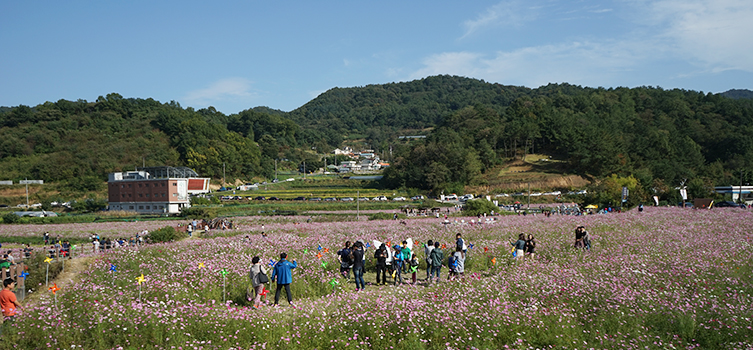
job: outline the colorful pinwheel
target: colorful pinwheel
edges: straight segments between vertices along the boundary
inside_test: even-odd
[[[474,245],[475,244],[470,244],[468,247],[468,249],[473,249]]]
[[[320,245],[319,244],[317,249],[320,251],[322,250],[322,246]]]
[[[112,264],[111,265],[109,269],[112,272],[116,272],[116,267],[117,269],[116,265]]]
[[[53,294],[57,294],[55,293],[61,289],[56,285],[56,282],[53,286],[48,288],[48,290],[52,292]]]
[[[136,278],[138,279],[136,279],[139,285],[141,285],[145,280],[145,278],[143,274],[140,274],[142,275]]]
[[[322,258],[322,254],[321,253],[317,253],[316,257],[320,259]]]
[[[265,286],[264,288],[263,286],[263,291],[259,294],[262,296],[266,296],[268,294],[269,290],[266,290]]]
[[[494,259],[493,257],[491,261],[494,267],[495,264],[496,266],[496,257]]]
[[[326,268],[327,262],[322,262],[322,264],[321,264],[323,268]]]
[[[338,284],[339,286],[339,281],[335,280],[337,279],[333,279],[328,283],[333,286],[333,288],[337,286]]]
[[[274,260],[270,258],[270,261],[268,265],[271,267],[275,265],[277,262]]]
[[[198,265],[199,270],[200,269],[205,267],[205,264],[202,262],[201,261]]]
[[[44,262],[50,264],[52,264],[50,263],[54,260],[53,259],[49,257],[45,259]]]
[[[219,271],[223,276],[226,276],[228,273],[226,269],[224,268]]]
[[[485,253],[488,252],[489,248],[488,250],[488,247],[485,247],[483,248]]]
[[[20,273],[19,276],[25,279],[26,279],[26,278],[29,274],[28,272],[24,271]]]

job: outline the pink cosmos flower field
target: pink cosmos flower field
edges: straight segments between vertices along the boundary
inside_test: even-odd
[[[737,209],[705,211],[670,208],[648,208],[643,212],[585,216],[505,216],[492,223],[443,225],[437,218],[407,220],[405,226],[394,220],[321,223],[307,223],[303,220],[246,219],[238,230],[210,237],[91,255],[91,265],[57,292],[32,296],[12,326],[4,328],[1,348],[36,349],[131,349],[142,348],[171,349],[481,349],[603,348],[668,349],[753,348],[753,213]],[[353,283],[340,275],[335,253],[348,240],[400,242],[408,237],[418,242],[414,250],[421,261],[416,284],[376,286],[372,246],[367,249],[366,290],[356,292]],[[284,251],[300,265],[293,272],[292,290],[295,308],[288,305],[283,294],[279,307],[265,306],[257,311],[247,299],[248,274],[251,258],[258,255],[265,264],[277,259]],[[468,253],[465,276],[448,281],[446,266],[439,281],[427,283],[423,244],[432,239],[445,245],[445,257],[454,246],[455,233],[461,233],[471,247]],[[516,260],[511,257],[509,240],[520,233],[533,234],[538,242],[535,257]],[[572,248],[575,226],[585,225],[594,244],[590,251]],[[274,284],[268,286],[267,300],[274,300]],[[268,236],[260,237],[262,223]],[[143,273],[143,283],[136,282]]]

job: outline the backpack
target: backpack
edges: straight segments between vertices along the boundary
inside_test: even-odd
[[[448,267],[453,270],[455,270],[454,269],[456,265],[455,257],[454,255],[450,255],[448,258]]]
[[[458,238],[456,242],[456,248],[462,250],[460,251],[464,250],[464,242],[462,238]]]

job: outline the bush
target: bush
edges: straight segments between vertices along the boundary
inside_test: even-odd
[[[474,216],[486,213],[491,215],[491,211],[499,211],[499,208],[489,201],[485,199],[478,199],[474,200],[470,200],[465,203],[464,209],[464,213],[468,215]]]
[[[210,216],[210,211],[208,208],[200,207],[190,207],[188,208],[184,208],[181,212],[181,216],[194,219],[200,219],[205,218]]]
[[[9,224],[17,223],[20,221],[20,217],[17,215],[13,213],[8,213],[2,216],[2,218],[4,223]]]
[[[183,232],[176,231],[174,227],[168,226],[161,228],[153,231],[148,234],[147,239],[154,243],[161,242],[169,242],[179,240],[187,237],[187,235]]]
[[[379,212],[381,213],[377,213],[370,215],[369,216],[369,220],[386,220],[395,218],[393,213]],[[404,219],[407,217],[403,214],[398,214],[398,218],[400,219]]]

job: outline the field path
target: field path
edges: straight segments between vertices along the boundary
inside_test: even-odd
[[[69,286],[75,284],[79,281],[81,272],[90,266],[96,257],[94,256],[89,256],[85,257],[75,258],[65,260],[65,270],[62,272],[55,278],[49,281],[49,286],[57,285],[59,288],[64,289]],[[26,296],[23,304],[26,305],[35,303],[43,295],[48,292],[44,286],[40,286],[37,291]]]

